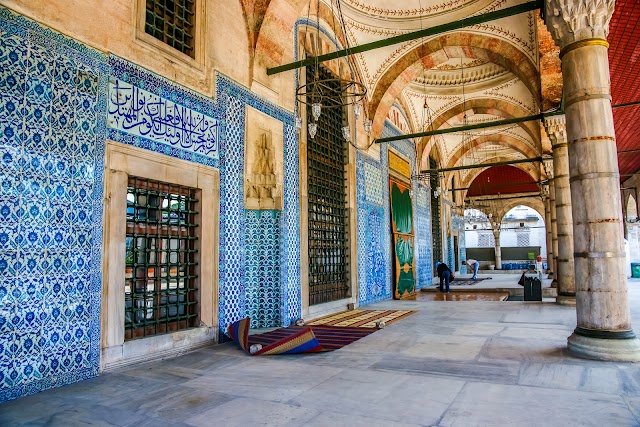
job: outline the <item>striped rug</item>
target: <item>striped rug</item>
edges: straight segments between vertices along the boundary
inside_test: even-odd
[[[305,323],[307,325],[321,325],[341,327],[364,328],[375,328],[377,322],[384,321],[387,325],[415,313],[415,311],[409,310],[365,310],[357,309],[342,312],[327,316]]]
[[[306,351],[295,351],[298,353],[306,352],[333,351],[352,343],[378,330],[374,328],[359,328],[321,326],[292,326],[286,328],[282,328],[261,334],[253,335],[249,335],[249,344],[262,344],[263,348],[260,354],[270,354],[287,353],[287,351],[279,351],[290,339],[290,337],[294,337],[306,330],[311,330],[316,339],[319,344],[319,348],[310,349]],[[271,350],[263,353],[267,349]]]

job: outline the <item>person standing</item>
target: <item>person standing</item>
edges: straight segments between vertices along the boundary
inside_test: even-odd
[[[447,265],[441,262],[436,262],[436,269],[440,282],[439,288],[440,292],[446,292],[450,292],[450,281],[454,278],[454,274]],[[443,288],[443,284],[446,285],[446,291]]]
[[[473,275],[472,279],[477,281],[477,276],[479,269],[480,265],[478,261],[473,259],[467,259],[466,261],[466,265],[471,268],[473,268]]]

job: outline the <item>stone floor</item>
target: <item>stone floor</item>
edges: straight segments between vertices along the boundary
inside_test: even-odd
[[[91,425],[154,426],[251,426],[255,425],[318,426],[338,425],[359,426],[485,426],[489,425],[548,426],[640,426],[640,365],[582,360],[571,357],[566,351],[566,338],[575,326],[575,309],[547,302],[435,301],[386,301],[367,308],[411,308],[419,312],[336,352],[312,355],[257,357],[245,355],[231,343],[209,347],[172,359],[142,364],[85,381],[0,405],[0,425],[67,426]],[[640,335],[640,279],[629,282],[634,326]]]
[[[505,301],[509,296],[509,292],[492,292],[488,291],[482,292],[471,292],[463,290],[458,290],[454,289],[447,293],[441,292],[418,292],[416,299],[418,301]]]

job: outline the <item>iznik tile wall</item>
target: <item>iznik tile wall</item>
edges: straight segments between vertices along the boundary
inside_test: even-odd
[[[100,322],[103,170],[105,138],[221,169],[221,194],[219,316],[221,329],[241,317],[259,313],[254,326],[287,325],[301,315],[299,233],[299,199],[298,142],[292,114],[262,99],[222,75],[217,76],[215,101],[197,94],[116,56],[108,57],[0,7],[0,233],[0,402],[52,387],[95,376],[100,366]],[[249,105],[284,122],[284,210],[280,212],[245,212],[243,204],[244,106]],[[147,135],[146,130],[131,131],[113,121],[114,114],[128,121],[130,112],[108,112],[109,79],[126,83],[126,89],[139,88],[138,93],[201,119],[206,116],[212,126],[205,145],[191,144],[194,140]],[[107,130],[107,117],[112,121]]]
[[[466,260],[466,238],[464,228],[464,222],[462,228],[460,231],[459,235],[460,257],[462,266],[460,268],[460,273],[465,274],[467,271],[466,265],[464,263]]]
[[[218,75],[216,81],[216,99],[211,100],[120,58],[112,57],[110,61],[112,66],[111,105],[118,103],[114,93],[114,81],[117,80],[141,89],[170,103],[175,103],[216,122],[218,126],[216,149],[211,149],[211,144],[205,145],[163,142],[163,137],[141,136],[140,132],[129,133],[114,125],[109,130],[109,139],[147,149],[185,160],[219,168],[221,173],[219,272],[219,325],[222,333],[230,323],[246,316],[252,316],[252,327],[287,325],[301,315],[301,301],[299,279],[300,263],[299,244],[298,143],[291,113],[262,99],[226,77]],[[244,210],[244,178],[245,108],[246,104],[283,122],[285,167],[284,187],[284,212],[261,212]],[[269,266],[261,264],[266,248],[270,251]]]
[[[447,264],[452,270],[456,270],[457,269],[455,264],[454,251],[454,247],[453,236],[449,235],[447,235]]]
[[[278,325],[287,326],[301,316],[300,267],[300,228],[298,138],[295,130],[293,114],[259,97],[225,77],[218,76],[216,86],[216,98],[219,103],[219,112],[223,122],[220,134],[221,203],[219,293],[219,322],[221,331],[225,330],[227,325],[257,311],[257,307],[271,313],[279,311]],[[262,217],[259,226],[247,225],[245,218],[249,213],[244,210],[244,156],[245,108],[246,104],[283,122],[284,126],[284,210],[273,217],[278,223],[279,234],[272,234],[274,248],[279,248],[279,277],[277,285],[280,289],[276,299],[256,290],[268,282],[268,286],[277,286],[269,275],[278,273],[275,269],[253,271],[253,267],[260,266],[259,251],[246,249],[247,236],[264,235],[262,227],[273,228],[273,223]],[[272,326],[276,323],[271,314],[260,321],[252,322],[252,326],[261,327]],[[247,275],[247,268],[251,268],[251,274]]]
[[[364,305],[392,297],[391,281],[390,234],[389,212],[388,193],[388,167],[382,160],[379,162],[360,152],[356,152],[356,161],[357,227],[358,233],[358,301],[360,305]]]
[[[246,215],[246,232],[245,236],[246,258],[252,261],[246,263],[245,275],[246,283],[247,315],[251,317],[251,327],[272,327],[281,325],[281,317],[280,258],[279,254],[280,244],[280,230],[281,212],[272,210],[247,210]]]
[[[391,232],[389,202],[388,163],[388,143],[383,143],[380,148],[381,154],[379,162],[364,154],[358,151],[356,159],[358,252],[358,300],[360,306],[392,297],[391,264],[391,253],[390,246]],[[431,267],[430,208],[427,188],[412,179],[415,242],[416,240],[415,260],[417,280],[417,289],[431,284]],[[390,144],[411,160],[411,168],[415,171],[415,148],[412,142],[401,139]],[[400,135],[399,131],[389,123],[385,123],[383,137]]]
[[[49,388],[92,377],[98,374],[100,351],[100,301],[101,289],[100,256],[102,237],[102,195],[108,73],[107,57],[39,26],[0,7],[0,402]]]
[[[300,272],[298,178],[298,140],[293,124],[293,115],[285,110],[266,101],[226,77],[218,75],[216,81],[216,99],[212,100],[193,92],[120,58],[111,57],[112,78],[129,84],[216,121],[219,126],[217,151],[191,145],[163,143],[160,138],[144,137],[137,133],[128,133],[117,127],[109,129],[109,139],[210,166],[220,168],[220,222],[219,321],[221,333],[231,323],[246,316],[252,316],[251,327],[287,325],[301,315],[301,301],[299,280]],[[284,123],[285,186],[284,193],[285,211],[260,214],[244,210],[244,167],[245,109],[246,104],[279,120]],[[275,253],[280,265],[266,267],[260,263],[265,246],[271,251],[270,264]],[[116,101],[112,93],[112,105]]]
[[[434,273],[432,262],[432,245],[431,226],[430,222],[431,218],[431,202],[430,191],[428,187],[422,183],[418,182],[414,188],[414,193],[416,210],[414,215],[416,231],[415,243],[416,261],[419,266],[417,269],[417,283],[416,288],[420,288],[432,285],[432,281]]]

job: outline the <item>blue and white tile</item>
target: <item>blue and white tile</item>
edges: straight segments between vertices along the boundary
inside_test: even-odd
[[[5,278],[12,277],[16,277],[19,270],[18,251],[8,251],[0,251],[0,276]]]

